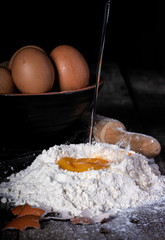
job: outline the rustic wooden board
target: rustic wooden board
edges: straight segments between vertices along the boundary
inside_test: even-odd
[[[25,240],[29,239],[33,240],[38,239],[42,240],[47,239],[56,239],[63,240],[67,239],[78,240],[89,240],[87,239],[96,240],[102,240],[109,239],[107,240],[126,239],[135,239],[139,240],[143,239],[147,240],[164,239],[165,237],[164,227],[165,219],[164,210],[165,212],[165,202],[157,203],[140,207],[136,209],[130,209],[120,212],[114,216],[111,216],[108,220],[103,223],[99,223],[92,225],[74,225],[69,221],[60,221],[52,220],[45,222],[41,222],[41,229],[28,229],[24,231],[20,232],[16,230],[12,230],[8,231],[2,233],[2,239],[14,239]]]

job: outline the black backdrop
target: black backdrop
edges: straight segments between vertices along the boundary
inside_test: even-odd
[[[25,45],[34,44],[38,45],[43,48],[49,53],[55,46],[63,44],[68,44],[73,46],[79,50],[84,56],[88,62],[97,62],[99,49],[104,10],[105,0],[89,1],[46,1],[29,3],[29,1],[20,3],[13,2],[11,3],[5,1],[1,3],[0,16],[1,27],[0,34],[0,62],[10,59],[11,55],[19,48]],[[164,44],[165,44],[163,31],[165,27],[164,20],[164,12],[163,0],[156,0],[155,2],[144,0],[143,1],[131,0],[126,1],[120,0],[111,0],[111,8],[109,21],[107,30],[107,34],[103,61],[108,61],[117,62],[135,67],[156,68],[164,68],[164,60],[165,49]]]

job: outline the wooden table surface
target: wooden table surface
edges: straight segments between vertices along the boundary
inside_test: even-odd
[[[109,64],[104,63],[102,69],[102,77],[104,81],[104,84],[99,94],[97,105],[96,113],[105,116],[119,120],[124,123],[129,131],[142,133],[150,135],[154,137],[160,142],[162,149],[160,154],[155,160],[158,164],[161,172],[165,175],[165,73],[161,73],[149,70],[120,69],[116,64]],[[135,210],[127,210],[120,213],[115,216],[110,218],[107,222],[90,225],[74,225],[69,221],[54,221],[52,220],[43,224],[40,229],[29,229],[22,232],[15,230],[5,231],[1,232],[2,239],[41,239],[68,239],[77,240],[94,239],[98,240],[113,239],[165,239],[165,203],[160,203],[141,207]],[[0,149],[1,159],[1,173],[2,173],[4,161],[8,161],[11,169],[11,164],[19,163],[15,169],[16,172],[30,163],[35,157],[38,154],[39,150],[34,153],[19,153],[18,150],[7,149]],[[7,222],[10,217],[7,210],[1,206],[1,228]],[[68,140],[71,142],[81,141],[81,132],[79,136],[71,136]],[[91,71],[95,70],[95,65],[91,65]],[[76,127],[80,127],[79,123],[77,123]]]

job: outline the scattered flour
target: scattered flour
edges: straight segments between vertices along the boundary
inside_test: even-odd
[[[80,216],[83,209],[89,209],[95,217],[100,214],[111,210],[115,211],[119,211],[125,208],[136,207],[146,203],[157,201],[165,194],[165,176],[161,175],[158,168],[153,159],[148,159],[142,155],[126,149],[124,150],[115,145],[101,143],[97,143],[91,146],[91,157],[102,157],[110,161],[110,167],[105,170],[92,170],[78,173],[60,169],[56,162],[61,158],[65,156],[76,158],[80,158],[87,157],[89,152],[89,145],[87,144],[56,145],[42,152],[34,161],[30,166],[16,174],[12,174],[8,179],[8,182],[4,182],[0,184],[0,195],[4,201],[5,198],[14,201],[15,205],[27,203],[33,206],[39,207],[43,207],[49,210],[65,212],[73,216]]]

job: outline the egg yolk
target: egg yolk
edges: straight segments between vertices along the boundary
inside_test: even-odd
[[[60,166],[59,167],[65,170],[76,172],[81,172],[91,170],[107,169],[109,166],[109,161],[101,158],[82,158],[78,159],[67,157],[63,157],[56,163]]]

